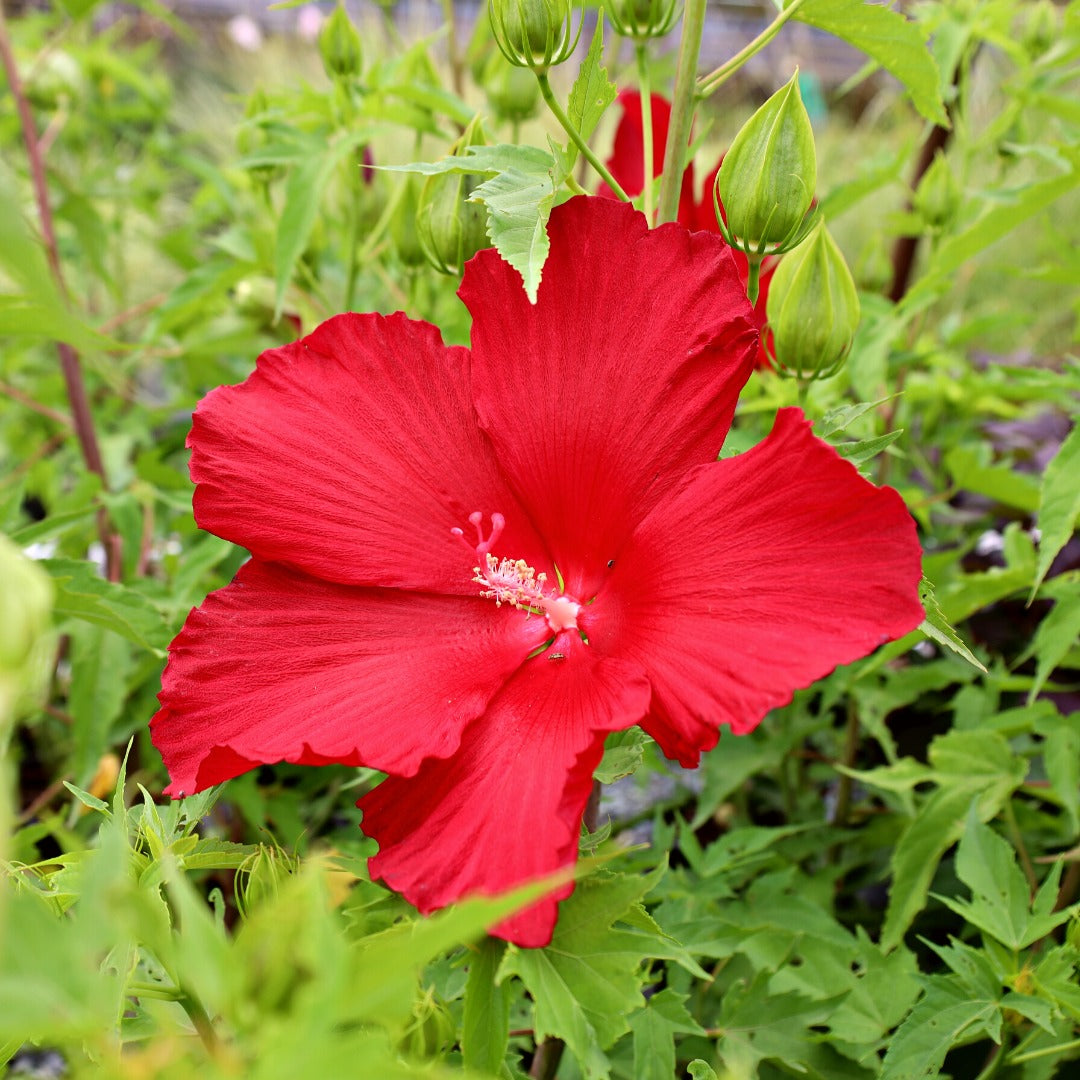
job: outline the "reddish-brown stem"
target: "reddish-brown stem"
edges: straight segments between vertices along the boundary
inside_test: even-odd
[[[906,293],[909,285],[918,244],[920,238],[918,234],[899,236],[894,243],[891,259],[893,274],[888,296],[894,303],[900,301]],[[922,146],[914,168],[911,184],[912,191],[916,189],[921,179],[932,163],[937,152],[945,147],[950,137],[951,129],[936,125],[930,132]],[[913,209],[909,200],[908,209]]]
[[[71,417],[38,401],[18,388],[5,382],[0,382],[0,393],[9,398],[36,412],[50,420],[67,428],[71,428]]]
[[[0,6],[0,57],[19,118],[30,169],[32,183],[47,261],[60,294],[66,301],[68,293],[61,265],[49,197],[42,152],[32,111],[23,87],[9,38],[3,11]],[[76,435],[85,465],[102,479],[103,486],[107,487],[107,478],[97,439],[78,354],[68,343],[56,342],[57,348]],[[108,572],[111,580],[118,580],[120,575],[119,551],[120,545],[119,537],[112,529],[106,514],[102,512],[99,516],[99,528],[108,563]]]

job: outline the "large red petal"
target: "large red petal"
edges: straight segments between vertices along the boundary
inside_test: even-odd
[[[753,728],[768,710],[788,702],[794,690],[914,629],[924,617],[917,597],[922,556],[913,523],[896,491],[872,486],[832,449],[812,436],[809,424],[798,409],[781,409],[770,437],[750,452],[691,470],[684,484],[656,507],[626,546],[602,594],[582,613],[580,624],[598,652],[634,660],[648,671],[654,692],[650,719],[643,724],[668,754],[689,766],[715,744],[721,724],[740,734]]]
[[[472,894],[493,895],[575,863],[581,819],[606,732],[631,726],[641,718],[649,703],[649,684],[640,669],[628,662],[600,658],[573,633],[565,633],[548,650],[524,665],[481,717],[467,729],[459,752],[449,760],[424,762],[416,776],[406,779],[390,777],[360,801],[365,832],[379,842],[380,852],[369,861],[370,871],[426,913]],[[498,926],[495,933],[524,946],[542,946],[549,942],[557,915],[557,901],[573,891],[570,884]]]
[[[633,527],[689,466],[715,459],[728,429],[738,394],[751,370],[758,343],[753,316],[730,251],[718,236],[690,233],[674,223],[649,231],[644,217],[625,204],[585,196],[554,209],[549,226],[551,249],[535,306],[528,302],[516,273],[492,251],[482,252],[467,265],[460,295],[473,313],[473,380],[477,414],[493,442],[501,466],[529,512],[572,593],[583,601],[595,593]]]
[[[506,486],[471,408],[468,351],[444,346],[436,327],[398,315],[349,315],[336,316],[296,343],[262,353],[256,370],[243,384],[215,389],[198,405],[189,439],[196,519],[200,525],[268,560],[286,563],[329,581],[477,595],[471,578],[477,555],[451,536],[451,527],[471,532],[468,514],[500,512],[507,518],[506,547],[538,569],[546,565],[544,550]]]
[[[243,566],[232,584],[212,594],[192,613],[172,645],[160,695],[161,708],[151,722],[152,737],[171,775],[170,794],[189,794],[263,763],[287,761],[309,764],[341,762],[412,774],[425,756],[445,757],[457,749],[462,733],[534,647],[549,633],[542,619],[528,619],[520,612],[486,600],[327,584],[274,564],[253,560]]]

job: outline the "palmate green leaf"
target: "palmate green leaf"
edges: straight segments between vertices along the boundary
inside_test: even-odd
[[[389,171],[408,172],[426,176],[448,173],[465,173],[491,176],[472,192],[469,200],[483,203],[487,208],[489,236],[501,257],[520,273],[529,299],[534,303],[549,249],[547,225],[563,176],[554,156],[535,147],[504,144],[490,146],[471,146],[464,153],[433,163],[416,163],[385,168]]]
[[[937,1076],[948,1051],[962,1039],[979,1032],[997,1040],[1000,1029],[1000,1011],[998,1000],[973,997],[968,987],[954,975],[932,978],[924,996],[893,1036],[884,1060],[879,1080],[923,1080]]]
[[[1011,846],[991,829],[980,822],[973,804],[957,851],[956,870],[961,881],[972,891],[971,901],[961,901],[946,897],[937,897],[968,922],[1015,951],[1027,947],[1069,918],[1079,905],[1053,913],[1063,864],[1057,863],[1033,901],[1029,901],[1029,888]]]
[[[641,1004],[641,967],[650,954],[648,936],[614,928],[614,923],[626,917],[659,879],[666,866],[647,876],[597,875],[580,881],[571,897],[560,904],[560,915],[551,944],[546,948],[529,950],[509,947],[498,976],[518,975],[534,1000],[536,1038],[560,1037],[578,1060],[586,1076],[607,1077],[611,1069],[604,1051],[629,1029],[629,1017]]]
[[[68,559],[42,559],[41,564],[52,576],[56,590],[54,610],[57,615],[68,616],[105,628],[159,655],[164,655],[170,636],[160,612],[146,597],[133,589],[103,580],[91,563]]]
[[[1041,533],[1036,573],[1030,594],[1033,598],[1057,554],[1073,534],[1080,512],[1080,423],[1076,423],[1053,458],[1047,465],[1043,475],[1038,512],[1038,522]]]
[[[929,749],[932,778],[939,786],[925,800],[897,843],[890,861],[893,878],[881,942],[886,951],[896,947],[918,912],[923,908],[935,870],[942,856],[963,835],[965,819],[974,799],[979,820],[988,820],[998,812],[1026,775],[1027,763],[1012,752],[1006,740],[995,732],[953,731],[934,739]]]
[[[986,673],[986,668],[970,650],[957,632],[946,619],[937,601],[932,583],[924,576],[920,582],[919,595],[926,617],[919,629],[927,637],[960,656],[979,670]]]
[[[634,1080],[670,1080],[675,1075],[676,1061],[675,1034],[691,1034],[704,1035],[705,1031],[684,1007],[688,996],[667,988],[650,998],[646,1006],[630,1018],[634,1051]]]
[[[903,84],[920,114],[933,123],[947,127],[949,123],[939,91],[939,75],[935,61],[927,46],[922,30],[903,15],[886,7],[857,0],[808,0],[794,18],[841,38],[878,63]]]
[[[717,1043],[717,1054],[734,1076],[756,1076],[760,1061],[772,1058],[803,1073],[807,1072],[807,1056],[812,1053],[814,1041],[807,1029],[814,1025],[826,1024],[838,1005],[844,1000],[844,994],[814,1000],[797,993],[775,993],[771,986],[771,972],[761,970],[751,983],[731,986],[724,995],[717,1024],[722,1033]],[[860,1076],[866,1075],[852,1064],[851,1071]],[[846,1074],[836,1071],[833,1075],[839,1080]]]

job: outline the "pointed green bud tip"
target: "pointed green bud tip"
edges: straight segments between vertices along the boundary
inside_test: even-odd
[[[489,0],[489,14],[492,31],[499,49],[511,64],[540,71],[564,61],[574,52],[580,31],[574,32],[571,23],[571,0]]]
[[[930,166],[921,179],[915,193],[913,203],[914,207],[928,226],[937,230],[947,224],[954,216],[961,202],[962,194],[944,151],[938,150]]]
[[[346,11],[343,3],[339,3],[323,24],[318,37],[318,47],[321,59],[327,74],[332,79],[352,79],[360,73],[362,66],[362,53],[360,37]]]
[[[681,0],[605,0],[603,5],[616,32],[621,36],[640,41],[664,36],[672,29],[681,11]]]
[[[842,254],[823,223],[819,223],[804,242],[782,258],[771,280],[767,302],[768,325],[772,333],[778,371],[805,380],[829,377],[841,368],[850,350],[860,320],[860,304],[853,279]]]
[[[794,237],[811,205],[816,185],[816,155],[812,127],[800,95],[797,70],[790,82],[769,98],[741,129],[724,158],[717,179],[717,191],[727,216],[727,227],[745,250],[762,251],[768,245],[782,245]]]
[[[52,638],[50,623],[53,594],[52,580],[36,563],[24,556],[17,546],[5,537],[0,535],[0,617],[0,726],[18,710],[20,703],[38,696],[47,681]],[[4,740],[0,735],[0,750]]]
[[[482,204],[469,201],[471,193],[484,179],[474,174],[444,173],[429,176],[421,189],[416,217],[416,230],[419,243],[429,264],[440,272],[457,275],[476,252],[489,244],[486,226],[486,211]],[[485,145],[487,141],[478,118],[474,118],[452,150],[452,156],[463,156],[469,146]]]

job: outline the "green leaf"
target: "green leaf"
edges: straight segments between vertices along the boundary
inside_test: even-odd
[[[1033,640],[1021,659],[1033,654],[1037,657],[1036,671],[1026,702],[1031,705],[1052,673],[1063,661],[1080,637],[1080,592],[1074,588],[1071,592],[1061,591],[1052,608],[1040,623]]]
[[[937,789],[926,798],[896,844],[891,860],[893,879],[881,940],[882,947],[889,950],[897,946],[916,915],[925,904],[932,878],[942,856],[963,834],[967,813],[974,798],[980,820],[988,820],[998,812],[1026,775],[1027,762],[1013,754],[1008,742],[995,732],[953,731],[937,738],[930,745],[929,756]]]
[[[133,589],[102,579],[91,563],[68,559],[41,560],[41,565],[50,573],[56,587],[55,614],[70,616],[107,629],[162,656],[171,637],[159,611],[146,597]]]
[[[879,1080],[922,1080],[937,1076],[948,1050],[975,1027],[991,1034],[994,1017],[998,1017],[999,1007],[997,1000],[971,998],[969,989],[953,976],[934,978],[925,995],[892,1037],[884,1061]]]
[[[413,163],[402,166],[386,167],[388,171],[402,171],[428,176],[450,172],[488,175],[492,176],[473,191],[469,200],[483,203],[487,207],[489,235],[500,256],[520,273],[530,301],[534,303],[549,249],[546,227],[561,181],[556,162],[552,155],[535,147],[499,144],[492,146],[470,146],[465,153],[434,163]]]
[[[616,84],[609,80],[606,69],[602,65],[603,39],[603,20],[602,15],[597,21],[593,37],[586,57],[582,63],[570,94],[567,113],[570,120],[585,142],[589,140],[604,112],[615,99],[617,92]],[[572,143],[568,150],[572,157],[576,157],[576,148]]]
[[[835,451],[856,466],[860,466],[875,457],[903,434],[903,429],[899,429],[880,436],[854,442],[833,444]]]
[[[808,0],[794,18],[837,36],[876,61],[903,84],[916,108],[925,119],[944,127],[950,126],[939,92],[939,76],[936,64],[920,28],[901,14],[886,7],[865,3],[861,0]]]
[[[469,958],[469,970],[465,993],[461,1041],[463,1061],[466,1067],[495,1074],[501,1070],[507,1049],[511,998],[509,990],[496,982],[496,974],[505,950],[504,943],[493,938],[488,938],[479,944]]]
[[[1003,504],[1033,514],[1037,508],[1039,499],[1038,486],[1034,479],[1003,465],[991,465],[984,462],[982,455],[972,449],[957,446],[949,450],[944,457],[944,463],[958,488],[986,496]]]
[[[1031,913],[1028,884],[1018,865],[1011,845],[980,821],[973,804],[956,854],[956,871],[960,879],[973,893],[970,901],[962,901],[944,897],[938,898],[968,922],[1013,950],[1025,948],[1071,916],[1072,908],[1053,913],[1062,864],[1058,865],[1040,890]]]
[[[348,137],[333,141],[319,153],[313,151],[290,171],[285,187],[285,200],[278,222],[274,258],[275,289],[274,316],[275,321],[281,316],[285,293],[292,278],[296,264],[306,247],[318,216],[324,192],[335,170],[345,156],[368,138],[371,132],[366,131],[350,131]]]
[[[1042,750],[1043,764],[1053,792],[1058,798],[1069,819],[1069,825],[1073,835],[1080,831],[1080,733],[1074,717],[1061,717],[1055,712],[1053,716],[1040,720],[1035,729],[1044,739]]]
[[[614,732],[607,737],[603,756],[594,773],[594,778],[601,783],[610,784],[637,771],[643,759],[644,748],[654,741],[638,726],[618,732]]]
[[[887,402],[891,397],[886,397],[872,402],[861,402],[839,406],[828,411],[818,420],[814,422],[814,434],[820,438],[827,439],[831,436],[843,431],[853,422],[871,410]]]
[[[98,626],[82,625],[73,628],[71,680],[68,698],[69,710],[74,719],[71,767],[77,781],[83,785],[91,780],[101,758],[108,746],[111,726],[120,714],[127,695],[127,678],[132,667],[132,655],[130,645],[125,639]]]
[[[1031,591],[1032,599],[1056,556],[1073,534],[1080,512],[1080,422],[1072,428],[1053,459],[1046,465],[1041,487],[1037,521],[1041,532],[1036,575]]]
[[[588,1075],[608,1076],[610,1066],[603,1052],[629,1029],[628,1016],[641,1005],[641,969],[648,955],[649,938],[613,927],[614,923],[627,916],[658,879],[655,873],[649,876],[598,875],[580,881],[571,897],[561,903],[559,918],[551,944],[543,949],[508,948],[499,976],[519,975],[534,1000],[536,1040],[552,1036],[563,1039]]]
[[[947,648],[967,661],[979,670],[985,673],[987,669],[969,649],[960,636],[945,617],[937,601],[932,583],[924,576],[920,583],[920,598],[926,617],[919,629],[928,638]]]
[[[1064,175],[1029,185],[1013,197],[999,201],[984,213],[973,225],[942,243],[931,256],[924,276],[911,288],[901,304],[905,309],[916,310],[933,298],[941,283],[980,252],[1008,234],[1080,184],[1080,170],[1074,165],[1071,171]]]
[[[688,1064],[687,1072],[693,1080],[717,1080],[716,1073],[708,1063],[701,1059],[695,1059]]]
[[[652,997],[646,1006],[629,1019],[633,1034],[634,1062],[634,1080],[670,1080],[675,1075],[676,1063],[675,1035],[680,1033],[704,1035],[705,1031],[687,1011],[684,1004],[688,997],[668,987]]]
[[[103,800],[80,788],[66,780],[63,781],[64,786],[84,805],[89,809],[97,811],[106,815],[110,813],[108,804]]]

